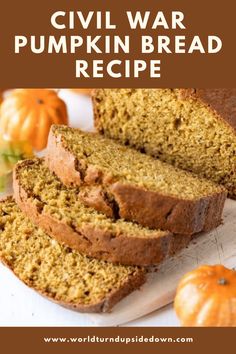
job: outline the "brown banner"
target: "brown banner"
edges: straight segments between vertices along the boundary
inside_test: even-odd
[[[236,4],[233,0],[220,1],[158,0],[133,1],[129,0],[106,0],[86,1],[70,0],[42,1],[38,2],[26,0],[16,1],[9,0],[1,3],[0,22],[1,45],[0,54],[1,66],[0,87],[7,87],[190,87],[235,87],[235,73],[236,52],[234,35],[233,31],[235,22]],[[134,19],[135,12],[139,11],[144,21],[145,12],[148,18],[143,29],[137,28],[132,30],[128,18],[127,11],[131,12]],[[121,50],[115,54],[114,36],[119,36],[123,41],[125,36],[129,36],[129,52],[125,53]],[[142,53],[141,36],[150,36],[152,41],[151,53]],[[164,53],[160,53],[158,36],[168,36],[169,45]],[[222,47],[217,53],[208,53],[213,42],[213,50],[217,46],[217,41],[209,39],[209,35],[216,37],[221,41]],[[88,45],[88,35],[91,41],[97,36],[102,36],[94,42],[98,48],[98,53]],[[202,46],[195,50],[193,41],[196,35],[200,38]],[[87,63],[86,76],[80,69],[83,61]],[[111,77],[108,66],[112,61],[114,65],[109,69],[118,77]],[[73,39],[75,53],[71,53],[71,36]],[[63,12],[53,19],[52,15],[58,11]],[[40,36],[44,36],[44,45],[40,45]],[[94,11],[93,15],[89,21],[89,11]],[[60,30],[52,24],[53,20],[60,27]],[[55,53],[56,42],[58,46],[59,53]],[[175,36],[183,36],[179,39],[177,44]],[[33,52],[32,47],[36,47],[38,53]],[[87,24],[87,29],[83,28],[82,23]],[[175,51],[181,52],[181,48],[185,53],[175,53]],[[82,13],[83,17],[78,16],[78,12]],[[106,18],[108,10],[111,14]],[[181,21],[181,13],[184,17]]]
[[[217,354],[234,351],[234,338],[236,333],[234,328],[148,328],[0,328],[0,334],[1,352],[10,354],[17,353],[52,354],[71,353],[82,353],[91,354],[98,353],[109,354],[152,353],[196,354],[207,352]]]

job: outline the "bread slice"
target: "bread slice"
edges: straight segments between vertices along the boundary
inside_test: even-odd
[[[171,255],[189,243],[190,237],[179,235],[173,235],[169,232],[157,230],[151,230],[121,219],[115,221],[98,212],[91,208],[84,206],[79,197],[79,190],[75,188],[66,188],[55,175],[51,173],[40,158],[34,160],[25,160],[17,165],[14,174],[14,192],[17,203],[25,214],[37,225],[43,228],[49,235],[53,236],[60,242],[64,243],[74,249],[82,252],[89,256],[108,261],[128,265],[147,265],[156,264],[160,262],[166,257]]]
[[[193,234],[202,231],[207,231],[219,225],[226,194],[224,188],[186,172],[178,169],[128,147],[123,146],[111,140],[94,133],[84,133],[79,130],[63,126],[53,126],[49,135],[46,163],[51,171],[55,172],[66,186],[86,186],[79,192],[84,203],[117,219],[120,217],[150,228],[159,228],[179,234]]]
[[[95,123],[98,131],[125,144],[129,144],[144,152],[183,169],[193,172],[225,186],[231,198],[236,198],[236,89],[100,89],[95,91],[94,102]]]
[[[91,259],[65,246],[59,244],[56,240],[52,239],[45,233],[41,229],[34,226],[29,219],[25,217],[16,204],[12,197],[7,198],[7,199],[0,201],[0,258],[15,274],[23,282],[49,299],[69,308],[82,312],[107,312],[119,301],[134,290],[140,287],[145,282],[145,270],[137,267],[128,267]]]

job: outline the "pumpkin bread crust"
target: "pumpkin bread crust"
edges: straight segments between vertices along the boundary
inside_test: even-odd
[[[79,149],[83,150],[82,142],[80,145],[79,136],[88,137],[91,141],[90,146],[97,143],[99,144],[99,139],[103,139],[108,147],[112,148],[119,157],[120,145],[108,139],[100,137],[93,133],[83,133],[77,129],[74,129],[62,126],[52,126],[49,137],[47,150],[46,163],[50,170],[56,174],[66,186],[82,186],[80,196],[84,203],[104,213],[108,216],[117,219],[121,218],[138,223],[146,227],[153,228],[159,228],[163,230],[168,230],[173,233],[190,235],[203,231],[208,231],[218,226],[221,222],[221,217],[226,195],[224,188],[216,185],[203,179],[199,179],[186,172],[178,170],[171,166],[163,163],[127,147],[122,147],[122,153],[132,153],[134,162],[139,158],[150,161],[150,165],[160,164],[162,168],[169,169],[169,174],[175,174],[177,179],[179,174],[183,181],[182,189],[185,195],[179,197],[168,194],[168,188],[166,192],[150,189],[146,186],[142,186],[113,175],[111,171],[106,170],[87,159],[85,151],[82,157],[75,153],[71,147],[69,135],[73,134],[77,137]],[[206,191],[201,192],[196,196],[198,197],[187,199],[185,189],[189,179],[193,183],[197,183],[194,186],[195,192],[200,186],[203,190],[206,186]],[[158,169],[158,165],[152,174],[162,177]]]
[[[123,298],[141,286],[146,281],[146,272],[143,268],[135,267],[127,267],[119,265],[113,265],[109,263],[89,258],[65,246],[59,244],[56,240],[52,239],[40,229],[33,225],[31,221],[23,215],[12,197],[0,201],[0,259],[17,277],[27,285],[48,299],[70,309],[81,312],[108,312]]]
[[[181,235],[174,235],[167,231],[155,230],[151,230],[140,226],[120,219],[115,221],[98,212],[91,208],[85,206],[80,200],[78,190],[74,188],[68,188],[62,184],[58,178],[50,172],[40,159],[26,160],[17,164],[14,173],[13,183],[15,199],[21,210],[38,226],[51,236],[56,238],[58,242],[63,243],[74,249],[87,255],[88,256],[107,261],[127,265],[134,265],[147,266],[160,263],[167,257],[171,256],[184,247],[190,242],[191,236]]]
[[[236,140],[235,136],[236,130],[236,89],[193,89],[98,89],[93,91],[93,104],[95,125],[98,132],[125,145],[129,145],[150,155],[184,170],[189,171],[224,186],[228,191],[229,197],[236,199]]]

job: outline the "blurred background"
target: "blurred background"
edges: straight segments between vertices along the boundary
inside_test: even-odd
[[[92,89],[17,89],[13,90],[5,89],[0,89],[0,191],[1,195],[11,193],[12,171],[15,164],[20,160],[34,156],[43,156],[47,141],[49,131],[52,124],[65,124],[73,127],[77,127],[87,131],[93,130],[93,118],[92,101],[91,97]]]

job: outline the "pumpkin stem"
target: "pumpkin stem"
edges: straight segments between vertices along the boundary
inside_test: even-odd
[[[224,278],[219,278],[218,280],[218,284],[221,285],[227,285],[228,283],[228,281]]]
[[[43,104],[45,102],[41,99],[37,99],[37,103],[39,104]]]

